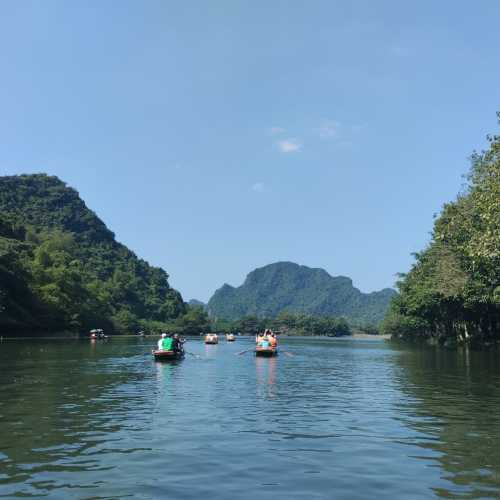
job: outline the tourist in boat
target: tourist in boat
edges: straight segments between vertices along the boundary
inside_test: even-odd
[[[172,347],[175,352],[180,353],[183,351],[183,344],[185,343],[185,339],[181,339],[177,333],[173,335],[172,343]]]
[[[265,337],[265,338],[259,345],[260,347],[265,348],[269,348],[270,346],[270,342],[268,338],[269,337]]]
[[[161,338],[158,342],[158,350],[173,350],[173,340],[172,335],[167,335],[166,333],[162,333]]]
[[[162,345],[162,349],[165,350],[169,350],[167,351],[173,350],[173,338],[172,334],[168,335],[163,339]]]
[[[159,339],[157,344],[158,350],[162,350],[163,348],[163,341],[166,337],[167,336],[166,333],[162,333],[160,339]]]
[[[257,345],[260,347],[264,348],[268,348],[270,345],[270,330],[266,329],[260,340]]]
[[[269,338],[269,341],[270,345],[273,349],[277,348],[277,340],[276,336],[272,331]]]
[[[256,337],[256,343],[257,345],[261,345],[261,343],[265,341],[267,337],[266,337],[265,333],[259,333]]]
[[[256,341],[257,345],[262,346],[264,345],[261,345],[265,342],[267,347],[269,345],[272,333],[273,332],[269,329],[265,329],[264,333],[259,334],[256,339]]]

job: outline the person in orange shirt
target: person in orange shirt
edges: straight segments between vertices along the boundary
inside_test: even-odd
[[[275,335],[272,331],[268,337],[270,345],[273,349],[277,348],[278,343]]]

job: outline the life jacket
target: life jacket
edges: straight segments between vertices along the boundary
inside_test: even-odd
[[[277,339],[274,337],[270,337],[269,340],[271,347],[273,347],[273,348],[277,347]]]
[[[164,338],[162,344],[162,349],[165,350],[172,350],[173,348],[173,339],[168,337],[166,338]]]
[[[258,335],[256,339],[256,343],[259,344],[260,344],[266,340],[267,340],[267,337],[266,337],[262,335]]]

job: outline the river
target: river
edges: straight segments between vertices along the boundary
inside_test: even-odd
[[[238,338],[236,342],[208,346],[193,338],[185,346],[193,354],[174,364],[155,363],[150,355],[153,339],[114,338],[107,342],[5,340],[0,345],[0,497],[45,497],[57,499],[138,499],[161,498],[184,499],[343,499],[462,497],[500,498],[500,365],[497,352],[450,351],[406,346],[375,340],[293,338],[282,340],[279,358],[255,358],[252,353],[237,354],[253,345],[251,338]]]

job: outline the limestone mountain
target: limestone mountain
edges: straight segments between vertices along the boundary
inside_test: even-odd
[[[323,269],[306,267],[290,262],[278,262],[256,269],[249,274],[243,284],[236,288],[226,284],[216,291],[208,303],[208,312],[213,317],[232,320],[246,316],[275,317],[283,311],[324,316],[343,316],[355,324],[376,324],[382,320],[395,291],[387,288],[377,292],[363,293],[354,287],[351,279],[343,276],[332,277]]]

